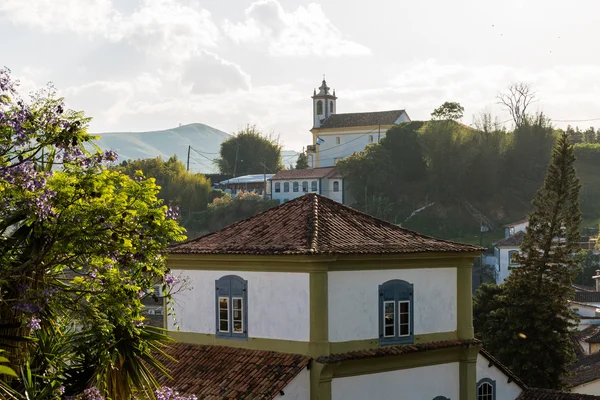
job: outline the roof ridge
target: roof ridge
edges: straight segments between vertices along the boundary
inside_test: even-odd
[[[361,114],[367,114],[380,113],[399,112],[405,112],[405,109],[391,109],[393,110],[373,111],[353,112],[342,113],[338,113],[332,114],[329,116],[342,115]]]
[[[312,216],[311,225],[312,231],[310,232],[310,236],[308,245],[311,252],[317,252],[318,242],[319,218],[319,200],[317,194],[312,194]]]

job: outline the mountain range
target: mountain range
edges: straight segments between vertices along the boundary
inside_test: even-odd
[[[101,138],[95,143],[103,150],[112,150],[118,153],[120,161],[126,160],[161,157],[165,159],[175,155],[186,164],[188,156],[188,149],[191,145],[189,165],[190,171],[205,173],[205,174],[218,172],[212,160],[218,157],[221,143],[232,136],[228,133],[201,123],[193,123],[166,130],[139,132],[115,132],[93,133]],[[299,152],[291,150],[283,150],[282,155],[283,162],[286,167],[291,164],[295,164]]]

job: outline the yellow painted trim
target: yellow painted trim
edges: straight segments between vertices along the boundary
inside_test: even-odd
[[[313,352],[310,354],[314,357],[329,354],[328,311],[329,307],[328,300],[328,275],[327,271],[311,271],[309,277],[310,299],[310,341]]]
[[[466,266],[457,268],[457,320],[457,332],[460,339],[472,339],[474,336],[473,317],[472,300],[472,266]]]

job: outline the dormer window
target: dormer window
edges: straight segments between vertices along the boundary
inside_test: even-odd
[[[229,275],[221,278],[216,281],[215,295],[216,299],[216,336],[219,338],[232,338],[245,339],[248,337],[247,330],[247,281],[237,276]]]
[[[323,102],[320,100],[318,100],[317,103],[317,115],[322,115],[323,113]]]
[[[379,312],[380,316],[379,320],[380,344],[394,344],[413,343],[414,339],[413,322],[414,317],[413,308],[413,285],[403,280],[391,280],[379,286]]]

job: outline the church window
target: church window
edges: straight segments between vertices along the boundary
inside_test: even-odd
[[[336,137],[336,144],[338,144],[338,146],[341,142],[341,138],[340,137]]]
[[[482,378],[477,384],[477,400],[495,400],[496,396],[496,386],[495,381],[488,378]]]
[[[289,192],[289,182],[284,182],[284,192],[287,192],[285,193]]]
[[[297,182],[293,182],[293,192],[298,192],[299,190],[299,183]]]
[[[316,192],[318,189],[317,181],[311,181],[311,190],[312,192]]]
[[[308,183],[307,181],[303,181],[302,184],[302,191],[305,193],[309,192],[308,191]]]
[[[280,182],[276,182],[275,185],[275,192],[278,193],[281,191],[281,184]]]
[[[379,321],[380,344],[390,344],[413,343],[414,338],[413,327],[413,285],[403,280],[391,280],[379,286],[379,312],[380,316]]]
[[[334,181],[333,184],[333,191],[335,192],[339,192],[340,188],[339,187],[339,183],[338,181]]]
[[[216,280],[215,285],[216,309],[216,336],[222,338],[247,338],[247,281],[237,276],[229,275]]]
[[[320,99],[318,102],[317,100],[317,115],[322,115],[323,113],[323,103]]]

